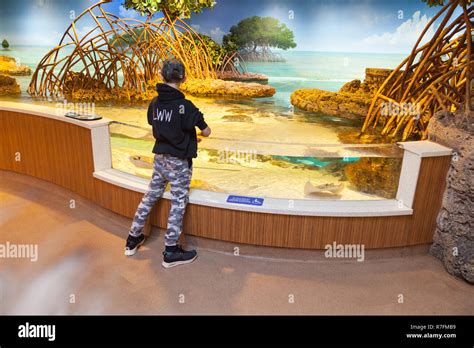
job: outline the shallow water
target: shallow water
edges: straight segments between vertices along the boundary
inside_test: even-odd
[[[277,89],[277,93],[271,98],[237,100],[189,97],[202,111],[213,131],[212,137],[201,142],[198,158],[194,162],[193,188],[244,195],[293,199],[381,199],[377,194],[362,192],[347,180],[344,167],[365,157],[399,157],[401,153],[392,147],[375,148],[342,146],[338,136],[342,132],[352,131],[356,132],[360,129],[362,122],[321,114],[290,109],[290,94],[298,88],[317,88],[336,91],[346,82],[356,78],[363,79],[365,67],[394,67],[402,59],[397,55],[384,55],[302,52],[284,52],[285,63],[248,63],[249,71],[269,75],[269,84]],[[111,124],[113,168],[148,178],[151,172],[146,161],[150,161],[153,141],[146,119],[146,105],[104,104],[94,106],[94,113],[125,124]],[[19,48],[6,54],[20,58],[20,62],[34,68],[35,64],[48,49],[42,48]],[[344,184],[343,190],[337,195],[325,193],[307,195],[304,189],[307,182],[317,185],[324,184]],[[17,77],[23,93],[19,98],[0,98],[5,100],[53,106],[57,103],[34,100],[25,93],[31,77]],[[145,161],[139,162],[130,160],[131,156],[140,156]]]

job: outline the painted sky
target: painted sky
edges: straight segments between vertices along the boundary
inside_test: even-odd
[[[297,44],[296,50],[346,52],[408,53],[422,30],[440,7],[430,8],[420,0],[217,0],[216,6],[192,17],[189,21],[198,31],[211,36],[217,41],[235,24],[242,19],[254,15],[276,17],[293,30]],[[73,18],[96,2],[92,0],[22,0],[6,1],[0,0],[0,39],[7,38],[11,45],[30,45],[53,46],[57,44],[62,34]],[[122,0],[116,0],[103,6],[109,11],[122,16],[140,18],[134,11],[127,11],[121,6]],[[81,23],[80,32],[85,32],[91,23]]]

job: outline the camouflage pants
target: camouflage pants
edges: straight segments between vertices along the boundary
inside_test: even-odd
[[[141,202],[138,207],[131,227],[130,234],[135,237],[141,235],[150,212],[157,201],[162,196],[168,182],[170,183],[171,187],[170,191],[172,196],[171,207],[168,220],[167,231],[165,238],[165,245],[170,246],[176,245],[182,230],[182,224],[185,211],[189,198],[189,188],[192,175],[192,171],[186,159],[180,159],[171,155],[165,154],[157,154],[154,159],[153,172],[151,180],[147,191],[144,195]]]

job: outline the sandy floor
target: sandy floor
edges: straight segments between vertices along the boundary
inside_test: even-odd
[[[344,181],[344,188],[340,194],[336,195],[326,194],[317,194],[305,195],[304,188],[307,181],[317,184],[328,183],[340,184],[339,178],[322,170],[312,169],[306,169],[299,166],[280,167],[269,162],[258,162],[253,165],[244,165],[220,163],[209,163],[206,152],[202,151],[194,163],[192,188],[243,195],[289,199],[331,199],[354,200],[384,199],[379,196],[360,192],[353,188],[348,182]],[[128,158],[132,155],[140,155],[144,152],[131,150],[130,148],[113,148],[113,167],[120,170],[139,176],[147,178],[151,177],[152,169],[137,168]]]
[[[325,259],[319,251],[295,251],[290,253],[282,249],[275,249],[240,246],[240,256],[234,256],[232,252],[235,245],[188,238],[194,245],[198,245],[199,257],[193,264],[167,270],[160,267],[163,232],[156,230],[136,256],[127,259],[123,254],[124,241],[131,221],[109,212],[66,190],[31,177],[0,171],[0,241],[21,244],[39,244],[39,257],[37,263],[26,259],[2,259],[0,266],[0,313],[7,314],[385,314],[436,314],[474,314],[474,288],[463,281],[449,275],[438,260],[426,254],[426,249],[395,251],[366,251],[365,261]],[[70,199],[76,200],[76,209],[70,209]],[[399,295],[403,295],[403,303],[399,303]],[[289,303],[290,294],[294,299],[294,303]]]
[[[353,122],[342,120],[335,117],[327,117],[320,121],[315,117],[308,120],[309,114],[297,111],[292,114],[288,111],[274,106],[272,102],[249,100],[236,103],[231,100],[219,101],[207,98],[199,98],[191,97],[190,99],[197,105],[204,114],[207,122],[213,130],[213,137],[246,140],[262,140],[286,143],[294,142],[316,144],[339,143],[337,135],[341,128],[353,126]],[[146,105],[142,107],[113,109],[100,107],[96,107],[96,112],[105,117],[130,124],[148,128],[146,117]],[[332,125],[328,124],[328,120],[332,120]]]

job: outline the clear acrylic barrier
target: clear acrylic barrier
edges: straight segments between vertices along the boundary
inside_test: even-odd
[[[403,150],[394,144],[316,144],[243,140],[212,137],[203,139],[199,144],[198,158],[194,159],[192,188],[237,195],[291,199],[329,199],[354,200],[393,199],[396,195],[401,168]],[[113,168],[131,174],[146,178],[151,178],[153,157],[152,149],[154,142],[150,129],[114,121],[110,125]]]

